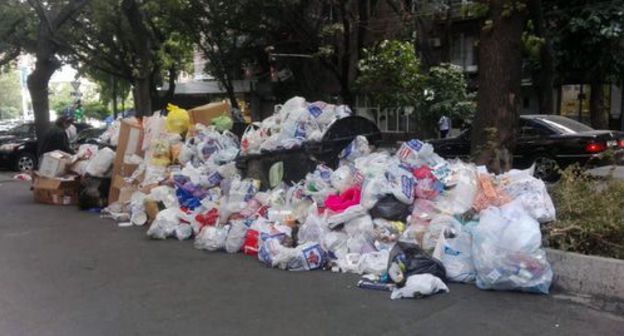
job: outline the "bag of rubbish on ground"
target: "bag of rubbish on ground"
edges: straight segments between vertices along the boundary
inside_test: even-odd
[[[443,293],[449,292],[449,290],[445,283],[439,278],[431,274],[415,274],[408,277],[403,287],[398,288],[394,288],[391,294],[391,299],[393,300],[403,298],[419,298],[442,292]]]
[[[407,278],[412,275],[429,273],[439,278],[443,281],[446,281],[446,274],[445,269],[442,263],[426,254],[422,248],[415,244],[399,241],[390,252],[388,264],[388,274],[391,280],[400,287],[404,285]]]
[[[297,239],[300,244],[311,242],[321,242],[324,235],[329,230],[326,221],[326,216],[318,214],[316,204],[314,204],[309,207],[307,219],[305,221],[299,228],[297,235]]]
[[[426,251],[433,251],[437,245],[439,238],[443,232],[447,229],[451,229],[462,230],[462,224],[453,217],[448,215],[437,215],[431,220],[423,237],[422,244],[422,248]]]
[[[97,177],[105,177],[110,176],[112,170],[112,166],[116,153],[108,147],[98,150],[96,154],[90,159],[86,168],[86,173],[92,176]]]
[[[188,129],[190,125],[190,118],[187,111],[175,105],[170,104],[167,106],[168,114],[165,123],[165,127],[168,131],[172,133],[181,134],[185,133]]]
[[[151,225],[146,234],[151,238],[156,239],[165,239],[171,236],[175,233],[176,228],[180,222],[178,213],[180,209],[176,208],[168,208],[160,211]]]
[[[452,173],[448,183],[453,185],[442,193],[436,201],[437,207],[444,212],[455,215],[459,215],[463,214],[472,208],[478,190],[477,181],[477,168],[472,164],[467,164],[460,161],[456,161],[451,166]]]
[[[521,201],[528,214],[541,223],[553,222],[556,218],[556,210],[545,184],[542,180],[535,178],[530,170],[512,170],[498,177],[503,186],[503,190],[513,199]]]
[[[318,243],[304,243],[294,248],[284,247],[277,249],[277,254],[273,256],[272,262],[272,266],[285,270],[294,271],[308,271],[322,268],[327,261],[326,253],[322,249]]]
[[[226,252],[231,253],[236,253],[241,250],[244,243],[248,228],[245,224],[245,220],[241,219],[231,220],[231,227],[228,233],[227,237],[225,241],[225,248]]]
[[[225,242],[227,238],[229,227],[228,225],[222,227],[218,226],[205,226],[202,230],[197,237],[196,235],[194,246],[198,249],[202,249],[213,252],[223,249],[225,246]]]
[[[475,280],[476,274],[472,253],[472,236],[465,228],[457,227],[445,228],[440,234],[433,256],[441,260],[445,268],[447,279],[454,282],[472,283]]]
[[[541,247],[541,235],[539,223],[526,212],[520,200],[515,200],[500,208],[491,207],[481,212],[479,224],[472,228],[473,238],[472,250],[475,267],[477,272],[476,284],[480,289],[511,290],[548,294],[553,274],[544,251]]]

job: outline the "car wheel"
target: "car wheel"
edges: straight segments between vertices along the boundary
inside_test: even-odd
[[[559,164],[555,159],[550,156],[546,155],[539,155],[534,159],[534,163],[535,167],[534,176],[543,180],[547,182],[552,182],[556,181],[559,177]]]
[[[23,152],[18,154],[15,163],[15,170],[21,172],[32,171],[36,169],[36,158],[32,154],[25,152]]]

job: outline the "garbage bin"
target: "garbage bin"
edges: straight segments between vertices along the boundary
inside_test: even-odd
[[[283,162],[284,168],[283,181],[288,183],[297,182],[305,178],[306,174],[314,170],[318,163],[323,163],[335,169],[338,165],[338,154],[359,135],[365,136],[370,144],[377,145],[382,139],[382,135],[375,123],[365,118],[358,116],[350,116],[335,121],[329,126],[320,142],[306,142],[301,147],[247,155],[238,157],[236,161],[237,168],[241,170],[246,177],[257,179],[261,181],[261,190],[269,189],[269,181],[268,172],[272,165],[278,162]]]

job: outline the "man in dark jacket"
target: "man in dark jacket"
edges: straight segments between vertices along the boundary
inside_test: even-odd
[[[71,154],[75,152],[71,149],[66,131],[67,128],[72,124],[73,120],[67,116],[60,116],[46,134],[43,139],[41,139],[38,145],[38,157],[41,158],[46,153],[51,151],[58,150]]]

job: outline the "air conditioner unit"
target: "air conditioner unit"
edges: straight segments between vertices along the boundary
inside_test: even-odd
[[[440,38],[430,38],[429,40],[429,44],[433,47],[437,47],[435,48],[441,47],[442,43]]]

